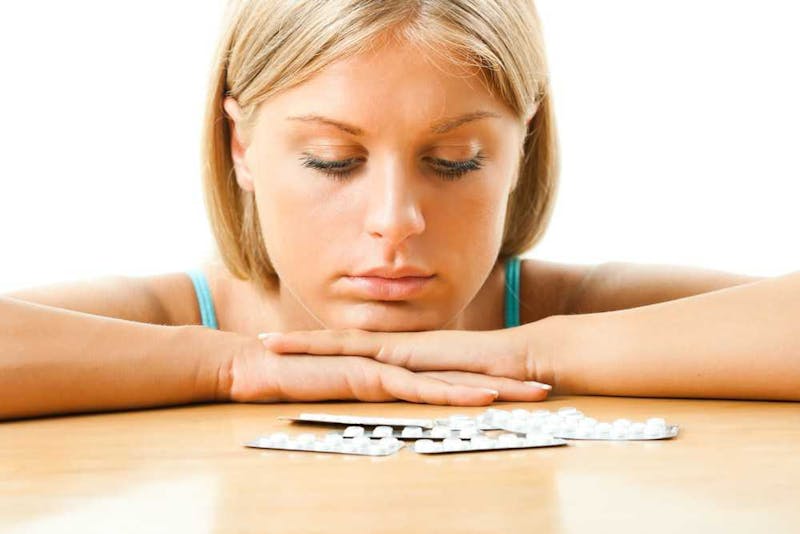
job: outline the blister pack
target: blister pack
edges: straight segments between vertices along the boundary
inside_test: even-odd
[[[520,434],[535,432],[549,434],[559,438],[581,440],[644,440],[667,439],[677,436],[679,428],[674,425],[667,425],[663,418],[650,418],[643,422],[637,422],[622,418],[609,422],[602,422],[587,416],[575,408],[562,408],[555,413],[544,410],[529,412],[525,410],[512,410],[511,412],[499,410],[487,410],[482,419],[484,425]]]
[[[393,437],[386,437],[378,439],[371,439],[365,436],[347,438],[338,433],[330,433],[320,438],[312,433],[304,433],[292,438],[284,433],[279,432],[263,436],[244,445],[253,448],[288,450],[293,451],[304,451],[375,456],[387,456],[395,453],[404,446],[403,442]]]
[[[555,412],[543,409],[532,411],[523,409],[505,410],[490,408],[474,417],[458,414],[438,419],[392,418],[316,413],[302,413],[296,417],[278,417],[292,422],[338,425],[348,425],[341,433],[333,432],[319,439],[311,432],[292,437],[280,432],[265,436],[244,445],[249,447],[303,451],[309,451],[378,456],[394,454],[404,446],[402,440],[415,440],[413,451],[423,454],[481,451],[558,446],[567,444],[567,440],[647,440],[668,439],[677,436],[680,427],[667,424],[663,418],[653,417],[641,423],[622,418],[609,422],[602,422],[586,416],[574,407],[564,407]],[[507,432],[494,438],[483,431],[501,430]]]
[[[320,413],[302,413],[296,417],[281,416],[277,419],[297,422],[335,424],[340,425],[380,426],[399,427],[418,427],[430,429],[435,426],[434,419],[404,418],[392,418],[361,416],[330,414]]]
[[[484,434],[475,427],[469,427],[458,429],[440,425],[435,425],[428,430],[418,426],[406,426],[401,429],[388,426],[378,426],[371,429],[360,426],[348,426],[342,433],[344,437],[351,437],[364,436],[372,438],[376,438],[393,437],[404,440],[430,439],[437,440],[452,438],[468,439]]]
[[[477,436],[467,440],[456,438],[447,438],[440,442],[424,439],[415,442],[413,450],[418,453],[427,454],[488,451],[508,449],[517,449],[550,447],[567,445],[567,441],[546,434],[534,433],[521,437],[513,433],[506,433],[494,438],[485,435]]]

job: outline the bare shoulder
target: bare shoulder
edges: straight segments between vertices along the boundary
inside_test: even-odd
[[[148,276],[106,275],[83,279],[62,281],[37,286],[18,289],[2,295],[13,299],[85,313],[139,322],[168,325],[177,324],[191,324],[199,319],[199,312],[194,301],[194,290],[190,279],[186,273],[168,273]]]
[[[588,264],[566,264],[530,258],[523,258],[520,265],[520,291],[521,295],[520,320],[523,324],[536,321],[549,316],[567,314],[572,308],[572,304],[579,295],[588,276],[596,266]]]
[[[145,277],[142,280],[161,307],[163,315],[163,323],[171,326],[201,324],[200,312],[193,283],[187,272],[175,272]]]
[[[239,278],[232,273],[220,258],[212,258],[197,267],[204,275],[208,283],[209,290],[219,329],[249,335],[255,335],[261,332],[279,329],[278,308],[275,292],[258,288],[251,280]],[[175,324],[202,324],[197,298],[191,280],[187,274],[185,283],[191,295],[191,305],[186,309],[176,309],[172,311],[174,321],[183,321]],[[165,290],[160,294],[167,295],[174,292],[169,289],[169,281],[165,280]]]
[[[170,325],[195,325],[202,324],[200,309],[195,288],[187,269],[185,271],[166,274],[146,278],[149,288],[159,301]],[[213,259],[209,259],[192,268],[202,273],[208,285],[212,304],[215,310],[218,322],[222,319],[220,311],[226,299],[231,277],[227,269],[221,261]]]

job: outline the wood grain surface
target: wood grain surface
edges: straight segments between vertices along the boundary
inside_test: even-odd
[[[659,416],[682,428],[674,440],[642,442],[571,442],[568,447],[427,456],[405,449],[393,456],[376,458],[316,453],[262,450],[243,447],[243,443],[266,433],[281,430],[291,433],[326,431],[325,426],[297,425],[277,420],[277,416],[313,412],[406,417],[442,417],[454,414],[477,414],[484,410],[397,403],[223,404],[45,418],[0,423],[0,532],[182,532],[205,533],[279,532],[403,532],[800,532],[800,403],[588,397],[555,397],[543,403],[496,403],[497,408],[556,409],[570,405],[601,421],[622,417],[638,420]]]

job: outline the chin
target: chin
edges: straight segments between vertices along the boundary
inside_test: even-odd
[[[446,318],[436,310],[424,310],[411,306],[406,302],[369,302],[356,305],[347,306],[338,314],[337,320],[332,322],[336,328],[355,328],[369,331],[394,332],[436,330],[441,328],[446,322]]]

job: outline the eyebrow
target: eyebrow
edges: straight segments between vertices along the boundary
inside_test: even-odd
[[[456,116],[443,118],[433,123],[430,127],[430,132],[436,134],[442,134],[452,130],[468,122],[490,117],[500,118],[500,114],[493,112],[480,110]],[[287,120],[293,120],[305,122],[316,122],[333,126],[349,134],[356,136],[363,136],[365,131],[358,127],[336,120],[319,115],[313,114],[287,117]]]

